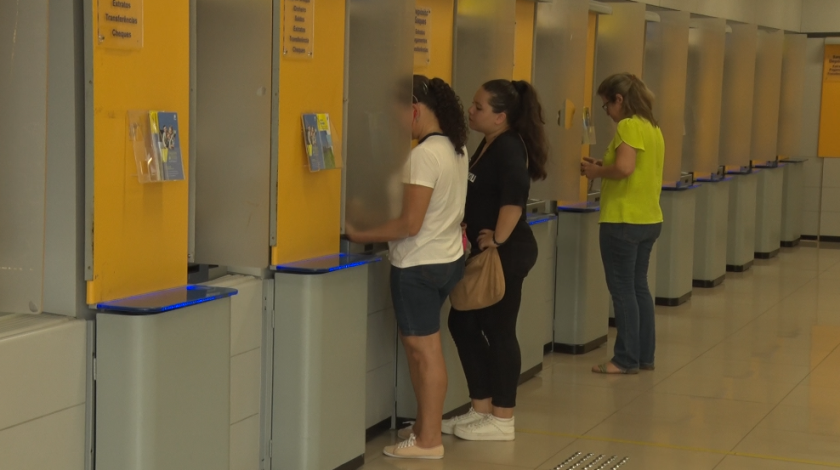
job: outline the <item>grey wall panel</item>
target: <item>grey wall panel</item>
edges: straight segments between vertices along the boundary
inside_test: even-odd
[[[802,123],[801,148],[804,156],[811,157],[816,157],[818,152],[820,114],[821,112],[825,38],[808,38],[805,53],[803,110]]]
[[[752,147],[751,160],[761,162],[773,160],[777,157],[779,111],[780,107],[782,64],[782,59],[784,47],[784,32],[759,30],[756,65],[753,108]]]
[[[196,175],[195,212],[196,261],[200,263],[236,266],[263,267],[269,264],[269,224],[271,103],[272,3],[264,0],[198,0],[196,32],[197,46],[196,143]]]
[[[613,14],[600,16],[598,22],[598,31],[596,48],[595,79],[593,89],[593,108],[599,111],[593,113],[593,120],[598,136],[597,143],[591,147],[591,155],[596,158],[602,158],[614,134],[616,125],[608,115],[598,108],[603,101],[597,94],[598,85],[606,78],[616,73],[628,72],[642,78],[645,47],[645,5],[632,3],[612,4]]]
[[[380,224],[400,213],[402,197],[402,169],[410,150],[411,94],[413,63],[414,2],[409,0],[351,0],[348,7],[350,16],[347,109],[347,142],[345,164],[345,221],[360,229]]]
[[[0,111],[0,160],[4,168],[0,175],[0,282],[0,312],[41,312],[43,307],[42,299],[44,274],[45,211],[47,132],[48,38],[48,0],[0,1]]]
[[[580,153],[583,128],[581,119],[574,119],[572,129],[565,129],[562,116],[567,99],[581,112],[584,106],[584,98],[588,19],[588,3],[575,0],[557,0],[552,3],[541,3],[537,4],[535,38],[535,56],[533,82],[540,97],[546,124],[546,135],[549,145],[548,177],[545,181],[532,183],[531,197],[547,200],[575,201],[579,199]]]
[[[49,0],[49,47],[47,159],[44,295],[44,312],[73,316],[86,311],[83,262],[84,168],[84,140],[83,63],[81,1]]]
[[[512,79],[514,59],[516,0],[458,0],[456,8],[453,78],[453,87],[464,103],[465,107],[469,107],[476,92],[483,83],[495,79]],[[470,152],[475,150],[483,136],[472,131],[467,145]]]
[[[663,182],[672,183],[678,181],[680,177],[682,158],[682,143],[685,130],[685,107],[690,14],[686,12],[659,12],[660,22],[647,22],[643,79],[655,96],[654,114],[660,125],[665,141],[665,163],[663,175]]]
[[[723,84],[726,25],[723,19],[698,19],[692,20],[689,35],[689,53],[687,81],[685,124],[686,132],[683,144],[682,170],[686,172],[711,173],[718,169],[720,133],[721,101]]]
[[[803,156],[802,134],[804,103],[804,91],[806,58],[807,36],[803,34],[785,34],[782,69],[781,90],[781,97],[779,115],[778,144],[778,154],[787,157]]]
[[[720,164],[741,167],[749,165],[752,131],[754,93],[752,91],[755,81],[755,66],[758,29],[756,25],[733,24],[731,33],[726,34],[726,43],[723,92],[720,127]]]

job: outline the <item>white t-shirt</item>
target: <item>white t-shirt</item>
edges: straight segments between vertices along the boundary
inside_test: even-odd
[[[447,137],[439,135],[432,135],[412,150],[404,168],[403,183],[417,185],[433,188],[433,193],[420,230],[417,235],[389,243],[391,265],[400,268],[405,268],[421,265],[451,263],[464,255],[460,225],[464,216],[466,196],[469,159],[465,147],[461,156],[457,154],[453,145]]]

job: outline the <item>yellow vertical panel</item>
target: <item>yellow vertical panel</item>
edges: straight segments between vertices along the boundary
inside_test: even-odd
[[[332,135],[335,146],[342,143],[343,129],[345,22],[345,1],[323,0],[315,4],[315,20],[314,59],[306,60],[281,58],[279,84],[279,110],[277,216],[277,244],[272,249],[272,261],[274,265],[338,253],[340,236],[341,170],[310,172],[306,162],[301,125],[302,113],[328,113],[336,133]],[[284,12],[285,0],[279,10]]]
[[[532,81],[533,61],[533,47],[535,24],[535,11],[536,5],[533,0],[516,0],[516,16],[515,49],[513,80],[521,80]]]
[[[414,73],[427,76],[431,78],[439,77],[451,85],[453,65],[453,45],[455,0],[416,0],[416,8],[427,8],[431,10],[431,39],[430,62],[428,66],[414,68]]]
[[[832,45],[826,44],[825,50],[824,75],[822,89],[822,95],[820,116],[818,153],[819,157],[840,157],[840,121],[840,82],[837,77],[829,77],[829,71],[833,67],[830,61],[833,56],[840,56],[840,45]]]
[[[593,106],[594,80],[594,70],[596,46],[598,14],[589,11],[587,42],[587,50],[585,71],[584,94],[584,106],[589,108],[591,113],[594,113]],[[582,201],[586,200],[588,189],[588,180],[582,176],[580,193]],[[582,157],[590,157],[590,145],[582,145]],[[605,138],[605,136],[601,135],[596,138]]]
[[[96,27],[92,28],[93,54],[93,157],[94,161],[93,204],[93,279],[87,284],[87,303],[92,304],[187,284],[188,227],[189,83],[189,1],[145,1],[143,13],[144,31],[142,49],[131,51],[108,49],[97,45]],[[178,112],[181,149],[186,180],[143,184],[138,182],[133,150],[126,142],[126,111],[147,109]],[[91,0],[93,25],[97,23],[99,2]]]

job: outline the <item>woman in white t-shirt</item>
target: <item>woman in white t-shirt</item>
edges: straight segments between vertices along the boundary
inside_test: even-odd
[[[440,79],[414,75],[412,137],[419,141],[406,163],[403,177],[404,193],[401,216],[379,227],[359,232],[348,226],[347,235],[351,241],[360,243],[389,242],[391,265],[391,290],[400,337],[406,351],[413,386],[418,402],[418,417],[406,440],[397,445],[385,447],[384,453],[390,457],[430,459],[442,458],[441,421],[447,385],[447,377],[440,339],[440,310],[450,292],[464,275],[465,261],[461,224],[463,219],[467,188],[468,160],[465,144],[468,132],[461,102],[450,86]]]

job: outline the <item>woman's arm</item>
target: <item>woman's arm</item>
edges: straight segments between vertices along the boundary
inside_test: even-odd
[[[399,218],[393,219],[378,227],[362,231],[357,231],[350,224],[346,224],[346,235],[350,241],[358,243],[376,243],[400,240],[417,235],[421,229],[433,192],[433,188],[420,185],[404,184],[403,207]]]
[[[635,170],[637,153],[635,149],[626,143],[622,142],[616,150],[616,160],[614,165],[599,165],[592,162],[586,161],[581,164],[581,169],[588,179],[604,178],[615,180],[621,180],[630,176]]]
[[[507,241],[515,228],[522,215],[522,209],[520,206],[506,205],[500,208],[495,230],[483,229],[477,237],[479,248],[483,250],[489,247],[495,247]]]

